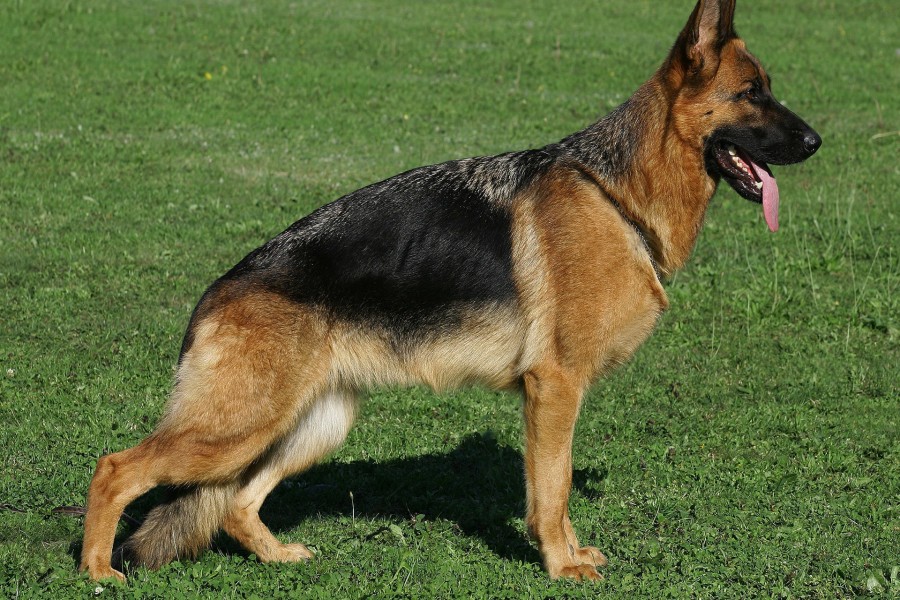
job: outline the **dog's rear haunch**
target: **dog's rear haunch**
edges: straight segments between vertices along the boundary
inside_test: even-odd
[[[124,576],[110,565],[116,525],[125,506],[156,485],[180,486],[181,494],[150,512],[144,524],[124,545],[133,563],[154,567],[202,551],[220,528],[263,561],[299,561],[313,556],[304,545],[280,543],[259,519],[258,510],[271,490],[283,479],[307,469],[341,444],[354,421],[360,392],[374,386],[424,383],[438,390],[470,383],[521,391],[525,400],[527,523],[550,576],[597,579],[606,559],[598,549],[580,545],[568,516],[573,428],[589,383],[628,359],[649,334],[668,302],[660,280],[682,267],[692,250],[710,200],[721,178],[747,199],[762,203],[768,226],[778,229],[778,187],[766,163],[789,164],[809,158],[822,142],[817,133],[772,97],[768,76],[733,30],[734,1],[700,0],[660,70],[622,106],[589,127],[541,149],[455,161],[413,170],[354,192],[315,211],[243,259],[207,290],[194,311],[183,343],[174,391],[156,431],[136,447],[100,458],[90,487],[81,567],[95,579]]]

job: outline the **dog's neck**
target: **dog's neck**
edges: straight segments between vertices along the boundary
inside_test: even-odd
[[[627,219],[641,231],[660,270],[666,277],[684,265],[691,253],[703,222],[706,209],[718,183],[706,173],[702,148],[695,148],[677,136],[671,122],[670,105],[656,76],[645,84],[627,101],[608,115],[585,129],[569,136],[560,142],[567,155],[580,163],[590,173]]]

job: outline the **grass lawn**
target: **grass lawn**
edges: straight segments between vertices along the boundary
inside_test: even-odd
[[[134,572],[127,586],[92,583],[76,572],[83,520],[52,509],[82,503],[98,455],[135,444],[151,431],[164,405],[189,312],[207,284],[254,248],[315,207],[370,182],[425,163],[544,145],[582,127],[620,103],[658,67],[694,5],[690,0],[425,2],[8,0],[0,4],[0,580],[2,597],[217,598],[465,597],[479,598],[610,597],[849,597],[861,594],[900,595],[900,174],[900,8],[895,0],[738,2],[737,28],[772,74],[776,94],[823,135],[823,149],[804,165],[776,169],[782,193],[782,230],[770,235],[759,208],[723,187],[715,198],[691,263],[667,285],[672,307],[633,362],[591,390],[577,428],[572,518],[582,542],[604,549],[611,560],[601,584],[548,581],[523,529],[522,427],[519,398],[477,389],[437,396],[423,389],[374,391],[346,445],[325,463],[278,487],[262,511],[281,539],[309,543],[319,555],[307,565],[262,565],[223,537],[199,561]],[[128,509],[137,518],[152,505],[151,497]]]

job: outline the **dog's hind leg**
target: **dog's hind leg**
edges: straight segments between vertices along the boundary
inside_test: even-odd
[[[153,451],[144,443],[136,447],[100,458],[88,492],[87,511],[81,561],[81,570],[86,570],[92,579],[116,578],[124,582],[125,576],[111,566],[111,553],[117,524],[126,506],[132,501],[156,485],[155,478],[150,475]]]
[[[121,452],[101,457],[89,488],[81,566],[94,579],[113,577],[123,580],[125,576],[111,567],[111,554],[117,524],[125,507],[136,498],[157,485],[196,486],[198,494],[183,495],[175,502],[179,508],[187,502],[194,510],[153,509],[141,527],[126,543],[129,555],[136,563],[156,568],[176,557],[195,554],[207,544],[211,535],[220,526],[224,511],[215,507],[223,505],[234,486],[229,485],[273,442],[278,433],[267,434],[265,426],[251,432],[246,439],[227,439],[211,437],[209,431],[199,427],[180,431],[158,430],[139,445]]]
[[[571,375],[556,364],[547,364],[533,369],[524,375],[525,401],[526,454],[525,459],[527,502],[526,520],[530,533],[536,541],[546,569],[552,578],[601,579],[594,565],[603,564],[602,553],[594,559],[593,549],[579,547],[568,517],[568,503],[572,477],[572,439],[583,391]]]
[[[269,433],[263,427],[249,433],[246,439],[217,439],[204,430],[158,431],[134,448],[100,458],[89,489],[81,567],[94,579],[113,577],[123,580],[125,576],[111,567],[112,548],[117,524],[125,506],[156,485],[196,486],[196,493],[180,496],[173,505],[165,505],[151,511],[143,525],[125,544],[126,555],[136,564],[156,568],[177,557],[195,555],[207,545],[211,536],[221,525],[230,497],[236,488],[233,484],[255,459],[277,440],[277,427]]]
[[[177,557],[195,554],[204,548],[225,518],[243,473],[293,429],[327,386],[329,352],[323,323],[315,314],[278,297],[259,293],[228,300],[191,328],[192,344],[183,355],[176,385],[165,415],[155,432],[134,448],[101,458],[89,490],[81,566],[92,578],[125,577],[111,566],[111,555],[117,522],[128,503],[156,485],[191,486],[196,492],[183,495],[172,504],[152,510],[142,526],[125,545],[134,562],[155,568]]]
[[[313,404],[294,429],[271,449],[245,476],[244,483],[232,500],[224,525],[225,531],[249,551],[254,553],[262,562],[291,562],[312,558],[312,553],[302,544],[285,544],[276,539],[269,529],[263,524],[258,513],[266,497],[283,479],[307,469],[341,445],[350,429],[356,415],[357,399],[353,393],[332,391],[323,395]]]

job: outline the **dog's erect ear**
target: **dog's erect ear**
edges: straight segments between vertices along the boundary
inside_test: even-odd
[[[719,50],[729,40],[736,37],[733,24],[735,0],[699,0],[679,38],[674,51],[679,53],[686,71],[698,74],[717,63]]]

